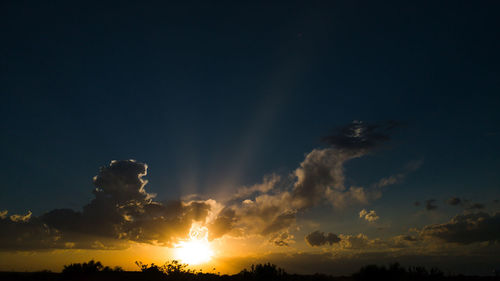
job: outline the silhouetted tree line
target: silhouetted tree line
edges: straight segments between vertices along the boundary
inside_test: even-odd
[[[402,280],[443,280],[445,276],[443,272],[439,269],[434,267],[429,270],[423,267],[409,267],[407,270],[398,263],[394,263],[386,267],[384,266],[370,265],[362,267],[359,271],[353,274],[352,277],[356,280],[395,280],[393,281]]]
[[[114,268],[113,269],[108,266],[103,266],[100,261],[94,262],[96,261],[92,260],[87,263],[78,263],[67,265],[64,266],[62,273],[64,275],[69,275],[88,274],[92,274],[100,272],[123,272],[122,268],[118,266]]]
[[[322,274],[305,275],[291,274],[271,263],[252,265],[249,269],[245,269],[234,275],[221,275],[217,273],[210,273],[189,269],[187,265],[174,260],[163,265],[147,264],[137,261],[136,264],[141,271],[125,271],[120,267],[110,268],[92,260],[88,262],[65,265],[62,273],[55,273],[48,271],[25,273],[13,272],[0,272],[0,280],[44,280],[73,280],[77,281],[98,280],[120,280],[169,281],[344,281],[385,280],[389,281],[434,280],[464,281],[473,280],[500,280],[499,277],[487,277],[452,275],[446,275],[440,270],[436,268],[427,269],[423,267],[412,267],[404,268],[398,262],[388,266],[368,265],[363,267],[351,276],[338,277]]]

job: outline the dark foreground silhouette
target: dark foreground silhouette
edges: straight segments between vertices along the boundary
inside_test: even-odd
[[[66,265],[61,273],[56,273],[48,271],[34,272],[0,272],[0,280],[57,280],[107,280],[111,281],[120,280],[169,281],[283,281],[301,281],[305,280],[324,281],[391,280],[397,281],[414,280],[500,280],[499,276],[488,277],[480,276],[446,275],[440,270],[436,268],[427,269],[423,267],[413,267],[405,268],[396,263],[392,264],[387,267],[375,265],[364,266],[357,272],[350,276],[333,277],[329,275],[319,274],[307,275],[289,274],[275,265],[270,263],[253,265],[248,269],[244,269],[240,273],[233,275],[221,275],[188,269],[186,264],[182,264],[176,261],[168,262],[163,265],[136,263],[141,271],[124,271],[121,267],[110,268],[92,260],[88,262]]]

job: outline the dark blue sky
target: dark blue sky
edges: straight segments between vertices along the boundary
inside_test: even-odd
[[[32,211],[37,214],[55,208],[81,208],[92,196],[92,177],[112,159],[136,159],[149,164],[148,189],[164,199],[192,193],[215,194],[227,185],[253,184],[271,172],[287,173],[296,168],[309,150],[322,145],[320,139],[332,129],[355,120],[368,121],[397,120],[406,124],[393,135],[391,145],[370,156],[348,163],[346,170],[349,182],[362,185],[398,172],[410,161],[423,161],[421,167],[398,188],[384,195],[383,202],[405,205],[431,198],[443,199],[458,195],[485,202],[497,196],[500,185],[500,77],[499,3],[492,1],[416,1],[412,4],[347,1],[324,3],[299,2],[270,4],[209,3],[185,5],[147,4],[92,4],[71,2],[49,3],[3,1],[0,7],[0,80],[1,172],[0,208],[18,212]]]

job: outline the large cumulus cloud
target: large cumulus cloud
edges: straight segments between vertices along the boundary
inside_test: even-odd
[[[212,201],[192,201],[188,202],[174,201],[162,203],[153,200],[154,194],[147,193],[144,187],[148,182],[142,178],[147,174],[147,165],[132,160],[112,161],[109,166],[102,167],[93,181],[95,186],[93,191],[95,198],[80,211],[68,209],[56,209],[36,217],[15,215],[7,216],[6,213],[0,217],[0,249],[14,249],[18,250],[29,249],[62,248],[122,248],[127,246],[127,241],[132,241],[162,245],[170,245],[180,238],[185,237],[194,221],[204,222],[211,210]]]
[[[339,128],[334,134],[325,138],[330,147],[315,149],[306,154],[304,159],[297,168],[287,177],[282,178],[275,175],[265,178],[261,184],[241,189],[229,200],[225,203],[225,207],[220,213],[211,226],[212,239],[227,234],[238,235],[245,234],[274,235],[287,230],[295,224],[297,214],[319,205],[328,204],[338,209],[355,204],[365,204],[381,196],[380,186],[375,184],[367,188],[360,186],[345,186],[344,166],[347,161],[361,157],[389,139],[388,133],[398,126],[394,121],[381,124],[366,124],[359,121],[355,121],[347,126]]]
[[[379,196],[378,190],[354,186],[346,187],[344,183],[344,174],[343,167],[346,161],[363,155],[359,153],[341,151],[334,148],[325,148],[323,149],[315,149],[306,155],[304,160],[295,171],[287,178],[271,177],[266,177],[262,183],[255,188],[246,188],[242,191],[237,192],[235,196],[225,203],[225,207],[219,214],[210,227],[211,237],[216,238],[226,234],[238,235],[245,234],[271,235],[288,230],[296,221],[297,214],[316,206],[324,204],[329,204],[335,208],[342,208],[351,204],[363,204]],[[249,195],[244,198],[241,194]]]

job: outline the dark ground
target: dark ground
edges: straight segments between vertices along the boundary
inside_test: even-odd
[[[446,275],[440,270],[436,268],[427,269],[422,267],[411,267],[405,268],[396,263],[386,266],[368,265],[363,267],[353,275],[337,277],[321,274],[306,275],[288,274],[282,269],[271,263],[252,265],[250,269],[245,269],[234,275],[222,275],[198,272],[187,269],[187,265],[173,261],[160,266],[153,264],[144,264],[136,262],[141,271],[124,271],[118,267],[113,269],[103,265],[99,262],[90,261],[86,263],[81,263],[66,265],[61,273],[56,273],[48,271],[34,272],[0,272],[0,280],[25,281],[37,280],[44,281],[73,280],[77,281],[96,280],[112,281],[116,280],[147,281],[304,281],[308,280],[315,281],[336,281],[391,280],[395,281],[416,280],[477,281],[487,281],[500,280],[500,276],[478,276]]]

